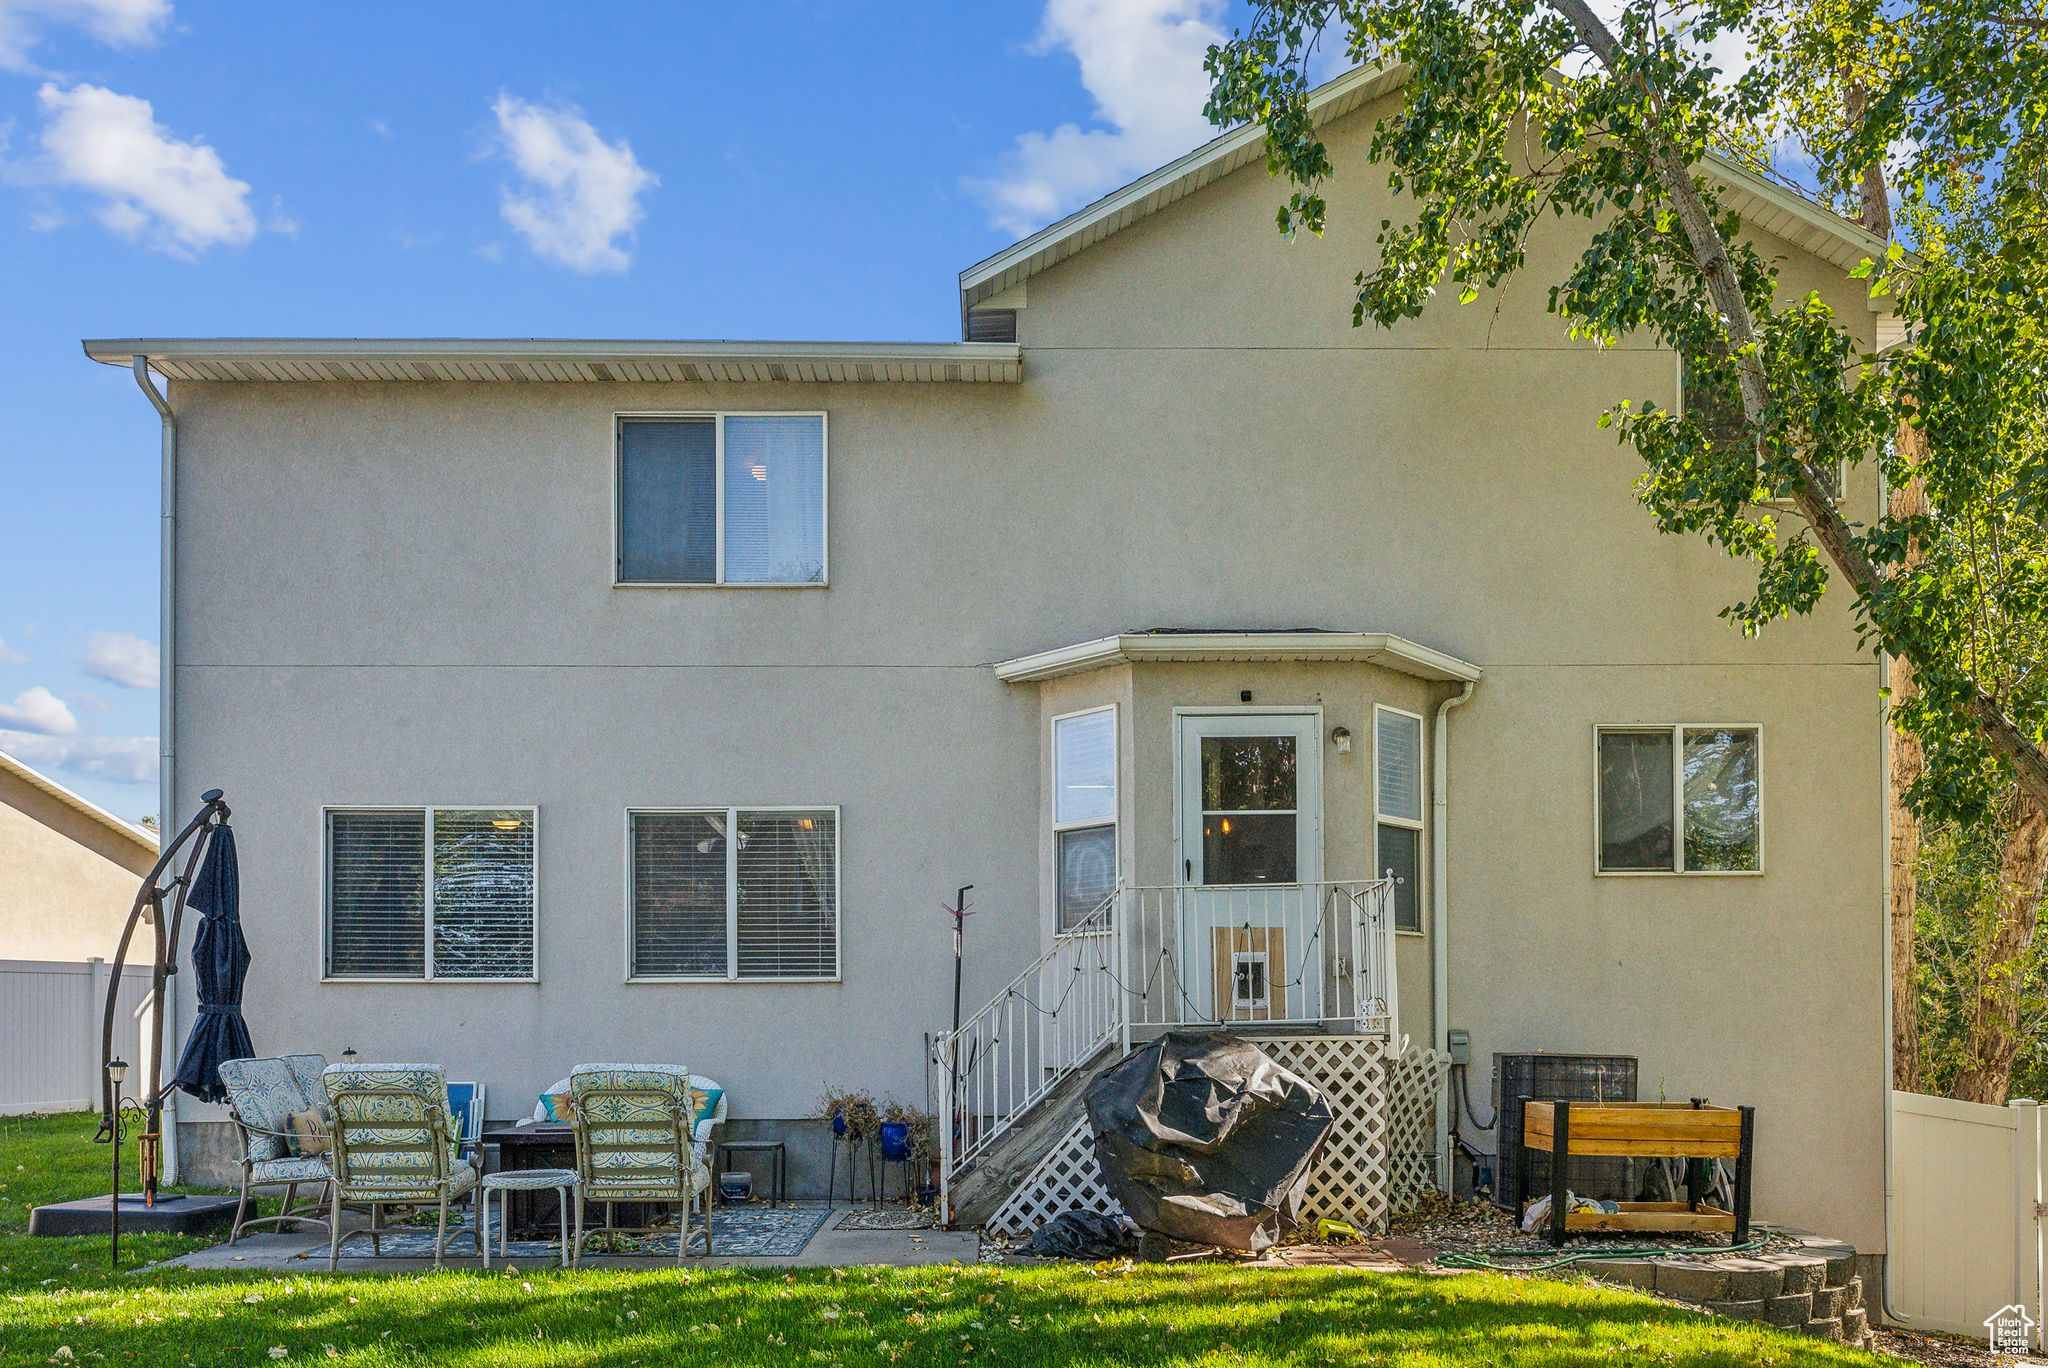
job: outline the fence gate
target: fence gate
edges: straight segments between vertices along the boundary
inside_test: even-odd
[[[1997,1107],[1894,1091],[1891,1095],[1893,1156],[1887,1264],[1890,1302],[1908,1328],[1988,1338],[1997,1324],[2001,1335],[2023,1334],[2030,1349],[2043,1344],[2043,1203],[2048,1201],[2048,1143],[2042,1105],[2028,1100]]]

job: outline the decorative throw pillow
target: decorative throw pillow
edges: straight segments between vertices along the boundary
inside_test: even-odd
[[[712,1118],[723,1097],[723,1088],[707,1088],[698,1093],[698,1104],[694,1121],[699,1124]]]
[[[319,1108],[310,1108],[290,1114],[288,1121],[291,1134],[287,1143],[288,1152],[296,1156],[306,1157],[326,1153],[330,1147],[326,1117]]]
[[[576,1114],[572,1093],[565,1091],[556,1093],[543,1094],[540,1100],[545,1110],[546,1118],[549,1122],[566,1123],[572,1120]]]

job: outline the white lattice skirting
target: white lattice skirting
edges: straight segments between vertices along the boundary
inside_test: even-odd
[[[1323,1218],[1344,1220],[1370,1232],[1383,1231],[1392,1212],[1401,1209],[1434,1178],[1433,1135],[1436,1085],[1449,1060],[1438,1052],[1403,1050],[1390,1067],[1387,1040],[1365,1036],[1290,1036],[1251,1039],[1278,1063],[1318,1086],[1329,1100],[1335,1123],[1308,1184],[1302,1214],[1307,1223]],[[1102,1184],[1087,1123],[1084,1117],[1046,1154],[988,1220],[986,1230],[1005,1237],[1024,1236],[1055,1215],[1077,1208],[1108,1213],[1119,1209]]]

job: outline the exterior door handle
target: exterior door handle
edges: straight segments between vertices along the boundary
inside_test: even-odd
[[[1192,872],[1191,857],[1184,859],[1184,883],[1192,883]]]

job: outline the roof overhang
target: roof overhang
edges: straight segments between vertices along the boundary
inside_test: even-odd
[[[1021,379],[1021,352],[1014,343],[967,343],[557,340],[539,339],[420,339],[412,340],[237,338],[229,339],[103,339],[83,342],[88,358],[125,367],[139,354],[160,374],[171,380],[257,382],[656,382],[882,382],[1015,383]]]
[[[1240,169],[1265,160],[1264,128],[1254,124],[1235,128],[960,273],[962,308],[970,308]],[[1773,234],[1846,269],[1866,258],[1883,259],[1885,241],[1789,189],[1781,187],[1718,156],[1709,156],[1700,168],[1721,187],[1724,206],[1737,212],[1744,224]],[[1317,88],[1309,97],[1310,118],[1320,126],[1404,86],[1409,69],[1404,65],[1355,69]]]
[[[124,820],[4,752],[0,752],[0,775],[10,776],[130,842],[136,849],[154,859],[158,850],[158,839],[153,832]]]
[[[1425,680],[1466,683],[1479,681],[1482,671],[1477,665],[1392,634],[1344,631],[1220,632],[1148,632],[1108,636],[1000,662],[994,667],[999,680],[1015,683],[1039,682],[1114,665],[1160,662],[1350,662],[1374,664]]]

